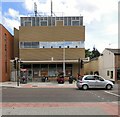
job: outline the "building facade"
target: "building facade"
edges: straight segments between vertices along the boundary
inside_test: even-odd
[[[15,37],[14,46],[15,50],[14,52],[15,56],[19,58],[23,63],[23,64],[22,68],[28,70],[28,76],[32,77],[33,79],[38,78],[38,80],[41,76],[56,77],[60,72],[64,72],[64,75],[67,76],[71,75],[76,76],[77,72],[79,71],[83,72],[83,70],[79,70],[79,64],[78,59],[82,59],[85,58],[85,49],[84,45],[85,39],[85,26],[83,26],[83,17],[81,16],[75,17],[21,17],[21,25],[18,29],[20,30],[14,29],[14,39]]]
[[[99,74],[99,64],[98,57],[96,58],[94,58],[87,62],[84,62],[84,74],[87,74],[85,75],[90,74]]]
[[[14,38],[8,30],[1,24],[0,25],[0,30],[1,28],[0,33],[0,68],[1,66],[0,73],[0,82],[9,81],[10,79],[10,73],[11,75],[10,71],[11,73],[10,69],[11,63],[10,65],[10,60],[14,58],[13,47],[14,42]]]
[[[106,79],[110,79],[111,80],[116,81],[120,80],[120,49],[111,49],[107,48],[103,51],[102,56],[99,57],[99,69],[100,75],[106,78]]]
[[[98,58],[95,58],[86,63],[84,63],[84,74],[94,74],[98,72],[98,74],[106,79],[108,79],[116,82],[120,81],[120,49],[114,49],[106,48]]]

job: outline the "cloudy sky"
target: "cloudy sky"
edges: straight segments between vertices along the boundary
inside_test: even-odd
[[[93,50],[91,49],[95,46],[101,53],[106,48],[118,48],[118,3],[120,0],[52,0],[53,2],[53,11],[56,15],[57,16],[78,16],[82,15],[84,19],[85,31],[85,48]],[[14,27],[18,29],[19,29],[20,23],[20,17],[25,16],[33,15],[34,11],[34,2],[38,3],[37,4],[37,9],[39,13],[39,14],[44,15],[42,14],[46,13],[50,14],[50,6],[51,0],[2,0],[2,2],[0,4],[0,23],[4,25],[13,35],[14,33]]]

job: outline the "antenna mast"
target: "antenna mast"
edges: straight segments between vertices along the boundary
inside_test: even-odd
[[[52,0],[51,1],[51,18],[53,13],[52,6],[53,8],[52,4]]]
[[[37,17],[37,5],[35,1],[34,3],[34,7],[35,17]]]

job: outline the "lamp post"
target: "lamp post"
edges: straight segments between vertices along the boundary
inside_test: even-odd
[[[19,67],[18,69],[19,65],[19,58],[17,57],[15,57],[16,67],[16,73],[15,71],[16,75],[15,73],[15,78],[17,81],[17,86],[19,86],[19,80],[18,73]]]
[[[63,41],[63,68],[64,78],[66,76],[65,69],[65,41]]]

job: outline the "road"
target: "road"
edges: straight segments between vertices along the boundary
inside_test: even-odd
[[[120,95],[118,93],[118,88],[116,85],[113,90],[94,89],[86,90],[88,91],[80,90],[76,89],[78,88],[71,88],[73,87],[67,88],[57,88],[59,87],[53,88],[4,88],[2,89],[3,115],[20,115],[21,113],[24,115],[34,115],[32,114],[39,115],[90,115],[118,115],[119,111],[118,100]]]
[[[31,88],[33,89],[25,88],[6,88],[8,89],[3,89],[2,94],[2,101],[5,102],[105,102],[118,101],[118,97],[108,93],[106,93],[106,90],[101,90],[103,89],[97,90],[94,89],[85,91],[76,89],[77,88],[49,88]],[[110,92],[109,90],[108,92]]]

